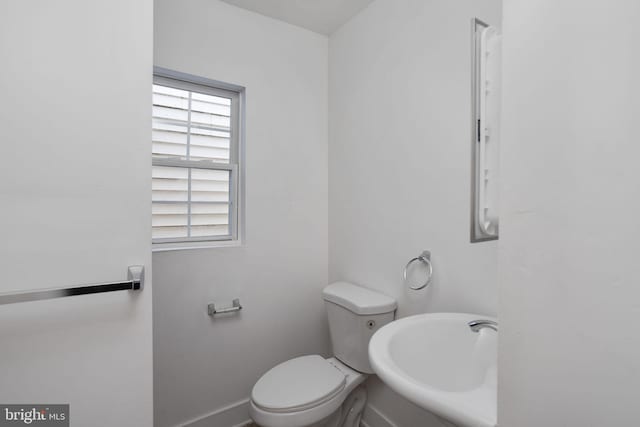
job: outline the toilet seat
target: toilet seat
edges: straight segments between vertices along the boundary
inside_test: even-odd
[[[344,373],[340,371],[333,365],[319,355],[311,355],[291,359],[276,366],[263,375],[254,386],[251,397],[253,404],[262,410],[274,413],[287,413],[304,411],[321,405],[337,396],[345,388],[346,380]]]
[[[350,368],[335,358],[324,359],[319,355],[301,357],[284,362],[266,373],[256,384],[252,392],[249,409],[251,417],[259,425],[265,427],[293,427],[314,426],[336,415],[347,396],[359,385],[365,380],[367,376]],[[293,390],[302,390],[299,395],[293,396],[299,392]]]

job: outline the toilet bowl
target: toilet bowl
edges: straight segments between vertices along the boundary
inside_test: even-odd
[[[358,427],[361,417],[348,417],[354,411],[360,414],[366,400],[366,393],[364,387],[357,388],[365,381],[367,376],[350,368],[335,358],[325,359],[317,355],[310,355],[289,360],[271,369],[256,384],[252,392],[250,407],[250,416],[260,427]]]
[[[359,427],[362,412],[366,402],[366,389],[361,385],[373,371],[369,363],[368,352],[368,343],[374,332],[394,319],[396,304],[394,299],[369,289],[345,282],[337,282],[326,287],[323,292],[328,318],[334,357],[326,359],[318,355],[311,355],[294,358],[277,365],[262,376],[253,387],[250,405],[250,416],[260,427]]]

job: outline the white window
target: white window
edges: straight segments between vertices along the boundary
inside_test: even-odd
[[[211,81],[157,69],[154,73],[152,127],[152,234],[153,244],[234,240],[238,238],[238,209],[240,93]]]

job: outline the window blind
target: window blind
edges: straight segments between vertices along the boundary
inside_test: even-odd
[[[193,90],[190,84],[186,90],[178,81],[175,85],[155,83],[153,86],[152,127],[152,236],[155,243],[196,240],[232,239],[235,213],[234,184],[236,165],[234,161],[234,123],[238,118],[232,117],[234,97],[220,90],[220,95],[210,93],[216,89],[207,88],[202,91]]]

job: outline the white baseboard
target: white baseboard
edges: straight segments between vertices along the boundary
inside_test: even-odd
[[[189,421],[182,424],[182,427],[241,427],[245,426],[251,422],[249,415],[249,399],[243,399],[205,415]]]
[[[361,427],[398,427],[398,425],[392,421],[382,412],[374,406],[367,404],[361,423]],[[434,415],[431,415],[428,420],[419,417],[415,419],[423,426],[438,427],[456,427],[454,424]],[[411,425],[417,425],[412,422]]]
[[[252,422],[251,421],[248,410],[249,406],[249,399],[244,399],[205,415],[191,420],[180,425],[183,427],[243,427]],[[367,404],[365,408],[361,423],[363,427],[398,427],[390,420],[379,410],[371,405]]]
[[[363,427],[398,427],[390,420],[379,410],[373,406],[369,404],[367,404],[364,411],[363,418],[361,422]]]

